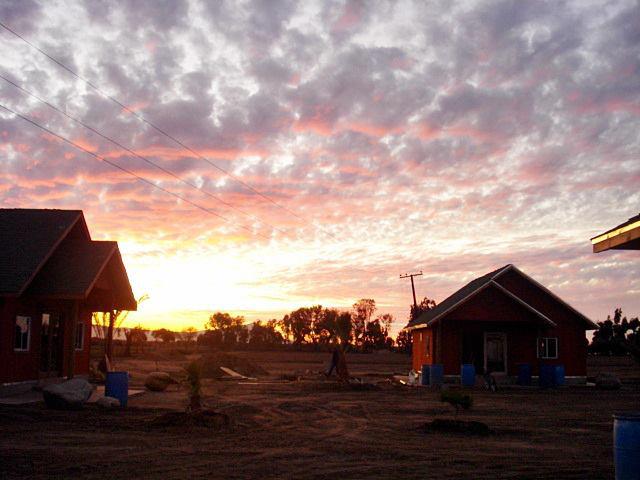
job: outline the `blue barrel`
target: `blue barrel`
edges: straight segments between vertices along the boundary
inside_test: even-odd
[[[557,386],[561,386],[565,384],[565,370],[564,365],[556,365],[554,368],[554,377],[555,385]]]
[[[429,366],[429,377],[430,385],[442,385],[444,381],[444,369],[442,364],[433,364]]]
[[[426,365],[422,365],[421,374],[421,385],[425,386],[430,385],[430,374],[429,376],[430,371],[429,367],[431,366],[424,364]]]
[[[122,407],[126,407],[128,398],[128,372],[124,371],[114,371],[112,372],[107,372],[105,383],[105,396],[116,398],[119,400]]]
[[[532,372],[531,365],[527,363],[518,364],[518,370],[517,385],[530,386],[532,382]]]
[[[640,479],[640,412],[633,412],[631,413],[614,415],[614,433],[613,431],[614,449],[615,476],[616,480]]]
[[[540,365],[539,380],[539,386],[542,388],[550,388],[556,386],[556,382],[555,365],[548,365],[544,364]]]
[[[472,364],[463,364],[461,367],[461,382],[463,386],[475,386],[475,375],[476,377],[475,366]]]

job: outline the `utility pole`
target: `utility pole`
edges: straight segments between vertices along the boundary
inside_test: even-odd
[[[418,272],[420,273],[416,273],[400,275],[400,279],[409,278],[411,279],[412,292],[413,294],[414,308],[417,308],[417,304],[415,290],[414,281],[414,277],[423,275],[422,271]]]

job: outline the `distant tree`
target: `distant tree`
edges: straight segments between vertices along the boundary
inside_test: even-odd
[[[339,313],[335,321],[336,329],[335,336],[341,345],[345,347],[351,344],[353,336],[353,323],[352,316],[351,312],[345,311]]]
[[[125,329],[125,356],[130,356],[132,352],[132,347],[136,347],[136,353],[140,353],[141,350],[143,350],[144,345],[147,341],[147,335],[145,331],[140,324],[133,328]]]
[[[337,337],[337,332],[338,328],[337,321],[340,313],[335,309],[330,309],[326,308],[321,310],[321,314],[314,320],[313,327],[313,334],[316,338],[316,342],[322,345],[327,345],[334,341]]]
[[[379,318],[366,323],[365,332],[362,343],[363,349],[367,351],[372,350],[378,350],[386,347],[387,331],[380,322]]]
[[[208,321],[205,325],[205,330],[213,332],[220,332],[209,334],[202,340],[207,344],[228,349],[245,345],[248,338],[248,332],[247,328],[244,324],[245,319],[241,316],[234,317],[225,312],[216,312],[210,316]]]
[[[597,323],[598,328],[594,333],[589,349],[589,352],[606,355],[623,355],[631,353],[636,358],[640,361],[640,320],[636,317],[628,320],[626,316],[623,316],[621,308],[615,308],[614,313],[613,321],[609,315],[606,320]]]
[[[403,353],[411,353],[412,347],[412,337],[410,333],[406,330],[401,330],[398,334],[396,338],[396,342],[397,350]]]
[[[176,341],[176,335],[173,331],[163,328],[155,330],[150,335],[157,340],[161,340],[164,343],[168,343]]]
[[[281,322],[281,327],[288,339],[292,340],[294,344],[299,345],[303,343],[310,337],[311,331],[313,314],[311,308],[300,308],[284,316]]]
[[[417,306],[413,305],[410,306],[410,320],[415,320],[425,312],[432,309],[436,307],[436,302],[428,297],[424,297],[421,301]]]
[[[362,347],[367,324],[371,319],[376,309],[375,299],[367,299],[363,298],[354,303],[353,308],[354,313],[352,318],[354,343],[358,347]]]
[[[272,348],[282,344],[284,340],[281,333],[277,329],[277,320],[272,320],[265,322],[258,320],[254,324],[251,330],[248,343],[249,347],[253,349],[260,348]]]
[[[198,333],[195,327],[191,326],[183,328],[180,334],[181,340],[182,340],[187,343],[191,343],[194,342],[198,334]]]

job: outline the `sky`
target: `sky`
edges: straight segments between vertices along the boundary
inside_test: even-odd
[[[0,109],[0,207],[82,209],[94,239],[117,240],[136,296],[150,295],[126,323],[178,329],[192,325],[200,329],[212,311],[227,311],[251,320],[278,318],[295,308],[317,304],[347,309],[359,298],[375,298],[380,312],[395,315],[394,332],[407,323],[412,286],[398,275],[422,270],[416,281],[417,295],[441,301],[471,279],[511,262],[593,320],[602,320],[618,306],[631,317],[640,314],[640,258],[634,250],[592,254],[590,238],[640,213],[640,6],[636,1],[546,1],[435,2],[333,1],[67,1],[0,0],[0,21],[98,88],[99,92],[0,27],[0,74],[121,145],[113,144],[0,79],[0,103],[165,190],[159,190]],[[153,128],[150,123],[179,141],[182,146]]]

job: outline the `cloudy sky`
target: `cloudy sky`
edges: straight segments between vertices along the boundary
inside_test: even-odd
[[[88,155],[0,108],[0,206],[83,209],[94,239],[118,239],[136,296],[151,295],[129,322],[154,327],[202,326],[209,311],[224,310],[264,320],[312,303],[346,308],[361,296],[375,298],[382,312],[394,313],[398,329],[406,320],[411,297],[410,283],[397,277],[402,272],[423,270],[416,284],[417,294],[441,300],[475,276],[512,262],[596,321],[620,305],[630,315],[640,315],[640,257],[634,252],[592,254],[589,238],[640,212],[640,8],[637,2],[548,1],[436,2],[285,1],[223,2],[194,1],[48,2],[0,0],[1,22],[99,88],[100,93],[4,29],[0,29],[0,75],[119,143],[111,143],[0,78],[0,103],[114,163],[204,208],[197,208]],[[186,149],[109,99],[106,93],[185,145]]]

